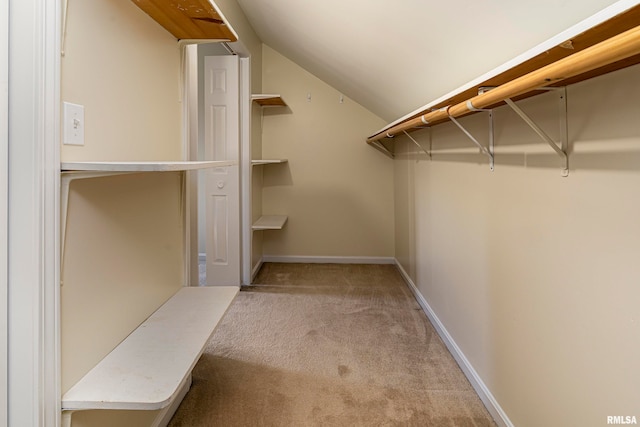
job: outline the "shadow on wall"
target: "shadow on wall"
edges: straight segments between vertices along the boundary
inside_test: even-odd
[[[263,107],[263,113],[262,111],[263,116],[273,116],[289,114],[293,114],[293,110],[287,105],[288,106],[283,106]]]
[[[615,170],[640,172],[640,128],[631,121],[618,125],[617,121],[604,121],[599,128],[584,119],[569,122],[568,149],[570,170]],[[495,113],[495,128],[494,151],[496,168],[503,166],[558,169],[563,169],[563,159],[525,124],[508,112]],[[420,161],[432,161],[465,163],[489,166],[489,158],[480,152],[473,142],[452,124],[443,124],[431,130],[431,143],[428,130],[415,132],[411,135],[425,150],[430,151],[430,156],[420,150],[405,136],[399,136],[395,143],[402,143],[409,147],[409,154],[404,149],[397,158],[409,159]],[[530,114],[560,147],[560,121],[549,112],[542,114],[540,108],[530,109],[537,112]],[[460,120],[467,130],[485,147],[489,146],[488,124],[477,115]],[[570,128],[573,122],[578,122],[578,128]]]
[[[288,162],[286,163],[282,163],[270,165],[269,164],[268,169],[263,171],[263,187],[291,186],[293,185],[293,180],[290,168]]]
[[[602,145],[600,150],[587,152],[578,152],[574,149],[569,152],[569,164],[570,170],[614,170],[640,172],[640,146],[636,149],[615,150],[607,151]],[[563,169],[563,160],[549,147],[550,154],[525,152],[517,153],[501,153],[496,140],[495,155],[495,167],[506,166],[558,169]],[[420,161],[451,162],[484,165],[489,169],[489,159],[479,151],[475,153],[467,152],[475,149],[472,148],[459,153],[453,153],[449,147],[444,154],[435,149],[431,152],[431,158],[426,154],[415,151],[395,157]],[[616,146],[616,141],[605,141],[612,146]],[[570,145],[582,146],[582,142]],[[546,144],[541,141],[543,148],[547,148]]]
[[[319,182],[299,188],[295,186],[264,188],[269,192],[264,196],[273,202],[269,210],[269,214],[285,214],[289,217],[286,226],[276,232],[266,231],[264,235],[264,253],[273,256],[297,255],[302,256],[361,256],[382,257],[389,256],[393,246],[392,227],[383,227],[391,220],[386,215],[381,201],[370,195],[356,194],[348,188],[342,188],[333,184]]]

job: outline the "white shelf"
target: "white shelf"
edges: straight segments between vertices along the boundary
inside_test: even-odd
[[[288,217],[283,215],[268,215],[260,217],[253,225],[252,228],[254,230],[278,230],[282,229],[287,221]]]
[[[287,163],[289,159],[260,159],[258,160],[252,160],[251,162],[252,166],[263,165],[274,164],[278,164]]]
[[[61,171],[85,171],[108,172],[141,172],[184,171],[227,166],[237,165],[237,161],[172,161],[142,162],[127,161],[123,162],[61,162]]]
[[[110,409],[137,410],[155,410],[164,408],[173,401],[201,355],[206,343],[240,289],[234,285],[214,287],[185,287],[180,290],[145,321],[62,397],[62,410]]]
[[[253,102],[255,102],[261,106],[266,107],[283,107],[287,106],[287,105],[279,94],[253,94],[251,98]]]

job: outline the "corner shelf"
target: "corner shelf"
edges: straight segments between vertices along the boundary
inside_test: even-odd
[[[252,166],[266,165],[273,164],[280,164],[287,163],[289,159],[259,159],[257,160],[252,160],[251,162]]]
[[[260,217],[252,226],[252,230],[256,231],[263,230],[281,230],[287,222],[288,217],[283,215],[266,215]]]
[[[263,107],[286,107],[287,105],[279,94],[254,94],[251,98],[253,102]]]

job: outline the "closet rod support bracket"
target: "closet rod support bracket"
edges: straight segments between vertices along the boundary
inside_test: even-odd
[[[421,144],[416,141],[408,132],[403,130],[403,132],[415,145],[431,159],[431,129],[429,126],[428,130],[429,144],[429,150],[423,148]]]
[[[560,146],[518,106],[512,100],[508,98],[504,100],[509,107],[526,123],[544,141],[562,158],[564,167],[561,172],[561,177],[567,177],[569,174],[569,161],[567,152],[568,146],[567,121],[566,96],[566,88],[548,88],[550,89],[557,90],[560,94],[559,100],[560,104],[559,112],[561,133],[560,138],[561,139]]]
[[[393,160],[395,157],[394,153],[391,151],[381,143],[378,141],[370,141],[372,142],[368,142],[372,147],[378,150]]]
[[[488,149],[483,146],[457,119],[450,115],[449,114],[449,118],[470,140],[480,149],[481,153],[487,156],[489,160],[490,171],[494,171],[495,168],[494,163],[494,128],[493,111],[488,109],[475,109],[474,107],[474,111],[487,111],[489,119],[489,140]]]

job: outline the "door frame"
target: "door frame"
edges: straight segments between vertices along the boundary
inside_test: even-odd
[[[240,68],[239,56],[226,53],[222,54],[207,54],[202,57],[203,85],[203,94],[199,118],[203,120],[204,135],[200,142],[201,153],[200,160],[233,160],[235,165],[219,168],[210,168],[202,171],[202,182],[200,206],[204,221],[200,221],[201,225],[200,236],[203,240],[206,256],[206,286],[239,286],[241,282],[241,245],[240,174]]]
[[[9,9],[7,1],[0,0],[0,273],[0,321],[0,426],[6,426],[8,398],[7,393],[7,344],[8,332],[7,313],[8,307],[7,303],[8,289],[7,263],[8,231],[8,138],[8,74],[9,42]]]
[[[239,55],[240,77],[240,150],[239,155],[240,199],[241,284],[248,285],[251,280],[251,199],[250,195],[251,175],[251,92],[251,68],[250,51],[239,41],[225,45],[234,54]],[[192,98],[198,95],[198,80],[192,68],[197,66],[197,54],[191,53],[187,63],[189,70],[185,73],[190,79],[185,92],[189,98],[185,103],[187,107],[185,115],[184,126],[188,128],[186,144],[186,151],[189,160],[197,160],[198,144],[198,102]],[[198,286],[198,267],[199,259],[197,227],[192,227],[187,236],[188,247],[187,252],[188,275],[187,284],[191,286]],[[198,194],[196,185],[188,185],[188,214],[191,224],[198,224]]]
[[[7,416],[0,423],[27,426],[60,426],[59,299],[59,254],[60,104],[60,64],[61,2],[45,0],[8,0],[9,14],[8,74],[9,78],[8,117],[7,234],[8,339]]]

